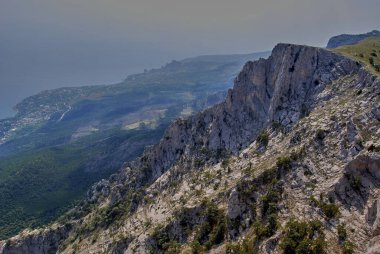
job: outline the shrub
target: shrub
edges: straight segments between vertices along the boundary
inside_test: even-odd
[[[269,142],[269,132],[268,134],[267,130],[262,130],[258,136],[257,136],[256,140],[259,144],[263,146],[267,146]]]
[[[268,216],[268,228],[267,226],[268,231],[269,232],[267,232],[269,236],[275,235],[274,234],[277,230],[278,228],[277,215],[273,213]]]
[[[309,222],[309,238],[314,238],[315,234],[318,234],[319,236],[323,236],[323,223],[321,221],[317,220],[314,220]]]
[[[257,241],[260,241],[264,239],[269,236],[268,230],[266,226],[261,222],[260,221],[256,221],[253,226],[255,236]]]
[[[165,243],[163,246],[164,251],[165,249],[165,253],[170,254],[179,254],[181,251],[181,246],[178,242],[174,241],[169,241],[171,242]]]
[[[170,239],[165,227],[162,225],[160,224],[155,227],[153,232],[152,234],[152,238],[156,244],[158,249],[162,250],[166,250],[167,247],[171,247],[167,244],[173,240]]]
[[[338,235],[339,242],[341,243],[345,242],[345,241],[347,237],[347,233],[344,222],[343,224],[339,224],[337,227]]]
[[[343,254],[353,254],[355,253],[354,249],[355,247],[353,243],[349,241],[345,241],[342,249]]]
[[[203,201],[204,210],[202,213],[202,217],[204,217],[204,221],[198,227],[196,235],[194,239],[203,247],[208,251],[214,244],[219,244],[225,239],[225,235],[227,230],[227,225],[226,218],[222,210],[219,210],[216,205],[208,201]]]
[[[263,210],[262,212],[263,216],[269,215],[274,213],[277,212],[277,203],[280,199],[280,193],[272,189],[270,189],[267,193],[266,195],[262,196]]]
[[[324,235],[322,229],[322,223],[317,221],[313,221],[308,223],[304,222],[299,222],[293,219],[291,219],[286,225],[284,234],[285,234],[280,245],[285,254],[293,254],[314,253],[319,254],[324,252],[326,245],[326,243],[324,239]]]
[[[374,58],[373,57],[369,57],[369,63],[372,65],[374,65]]]
[[[292,151],[290,155],[290,159],[293,161],[295,161],[299,159],[304,155],[305,155],[305,147],[304,147],[300,148],[301,149],[295,151],[295,150]]]
[[[334,218],[338,217],[339,213],[339,208],[336,204],[330,203],[326,203],[320,202],[320,205],[319,205],[325,215],[329,218]]]
[[[349,182],[350,182],[350,186],[357,192],[359,192],[362,185],[362,180],[360,176],[351,176]]]
[[[361,147],[363,147],[363,141],[361,139],[357,139],[355,143],[357,143],[355,144]]]
[[[253,243],[252,240],[248,239],[244,239],[242,243],[235,243],[237,244],[228,243],[226,246],[226,254],[250,254],[254,253]]]
[[[201,245],[198,240],[194,240],[191,244],[192,254],[198,254],[203,253],[203,249]]]
[[[307,104],[302,104],[301,107],[300,117],[303,118],[309,116],[310,112],[309,108],[305,105]]]
[[[283,157],[278,158],[276,164],[278,168],[283,168],[281,169],[289,170],[291,167],[291,161],[290,157],[285,156]]]
[[[326,135],[325,130],[321,129],[318,129],[316,133],[316,137],[318,140],[322,140],[324,139]]]
[[[272,124],[272,128],[275,130],[281,129],[284,127],[281,125],[282,124],[276,121],[273,121]]]
[[[276,168],[270,168],[272,169],[268,169],[263,172],[261,176],[263,184],[268,184],[275,180],[277,177],[277,172]]]
[[[311,205],[315,207],[318,206],[319,206],[319,202],[313,195],[311,196],[310,197],[310,201]]]

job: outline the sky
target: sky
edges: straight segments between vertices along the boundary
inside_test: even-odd
[[[205,54],[221,54],[248,53],[272,49],[277,42],[285,42],[318,46],[325,46],[331,36],[343,33],[363,33],[376,29],[380,29],[379,0],[213,0],[0,0],[0,118],[13,115],[12,107],[23,98],[43,90],[67,86],[75,86],[117,83],[122,80],[129,74],[136,73],[148,68],[159,67],[170,61]]]

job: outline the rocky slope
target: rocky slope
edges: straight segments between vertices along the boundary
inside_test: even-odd
[[[380,37],[380,31],[376,30],[373,30],[373,31],[363,34],[352,35],[350,34],[344,34],[335,36],[329,39],[327,46],[327,48],[335,48],[346,45],[351,45],[355,44],[364,39],[371,37]]]
[[[224,100],[226,92],[233,84],[233,79],[248,59],[257,59],[262,56],[268,56],[270,52],[241,55],[219,55],[203,56],[172,62],[160,68],[129,76],[124,82],[111,85],[62,88],[43,92],[25,99],[16,106],[18,112],[16,116],[10,119],[0,120],[0,199],[3,203],[0,207],[0,239],[5,239],[18,233],[26,227],[38,227],[53,221],[84,196],[90,186],[103,178],[107,178],[121,167],[123,162],[131,160],[141,155],[146,145],[156,144],[160,139],[165,129],[174,119],[187,116]]]
[[[359,63],[324,49],[279,43],[269,58],[247,63],[236,79],[224,102],[186,119],[177,120],[168,128],[159,144],[148,148],[140,158],[124,165],[119,172],[93,186],[88,193],[87,201],[70,212],[50,228],[37,231],[29,231],[3,242],[0,253],[56,253],[93,253],[341,253],[378,253],[380,185],[380,106],[380,80],[365,70]]]

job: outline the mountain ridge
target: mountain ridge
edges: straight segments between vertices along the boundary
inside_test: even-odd
[[[363,231],[377,230],[374,223],[380,216],[378,211],[372,209],[371,224],[356,214],[350,215],[344,206],[352,207],[338,189],[356,188],[359,193],[369,191],[364,183],[351,184],[349,169],[342,173],[347,163],[360,161],[364,158],[371,163],[374,171],[378,170],[379,155],[376,149],[380,145],[371,141],[376,137],[380,111],[376,103],[380,86],[380,79],[366,71],[360,63],[333,52],[319,48],[278,43],[269,58],[247,63],[236,79],[234,87],[228,93],[225,101],[194,116],[178,120],[167,129],[159,144],[146,149],[142,157],[126,165],[116,174],[94,185],[88,193],[88,208],[84,205],[76,208],[69,213],[64,226],[28,233],[3,242],[2,253],[37,253],[41,246],[45,252],[55,252],[60,246],[60,253],[83,252],[134,253],[164,253],[170,250],[178,253],[185,249],[211,250],[215,253],[220,253],[232,248],[241,248],[236,240],[241,237],[247,240],[253,235],[256,242],[252,247],[265,253],[279,253],[287,236],[283,228],[291,227],[289,220],[291,212],[298,218],[319,219],[319,237],[307,240],[314,245],[329,239],[331,244],[325,247],[333,254],[340,248],[349,248],[351,239],[368,243],[372,237]],[[328,227],[350,219],[355,221],[357,232],[349,232],[341,246],[336,238],[336,229]],[[311,196],[325,192],[340,202],[339,208],[333,201],[326,201],[322,194],[319,201],[309,204]],[[371,202],[379,197],[376,191],[369,193],[374,197],[363,201],[363,208],[372,207]],[[259,226],[269,231],[260,236],[256,223],[257,218],[261,218]],[[354,172],[362,179],[369,178],[354,168]],[[367,246],[355,246],[363,254]],[[341,218],[336,218],[336,209],[340,210]],[[267,199],[271,200],[271,209],[267,208]],[[365,105],[366,111],[361,111],[361,104]],[[213,224],[206,227],[205,220]],[[234,245],[228,245],[226,241],[232,241]],[[363,125],[369,132],[364,134]],[[216,206],[202,200],[207,199]],[[277,218],[274,225],[271,218]],[[291,199],[300,200],[295,204]],[[330,177],[323,180],[326,174]]]
[[[357,43],[363,40],[364,39],[371,37],[379,37],[380,35],[380,31],[376,30],[363,34],[343,34],[335,36],[330,38],[327,44],[327,48],[335,48],[346,45],[352,45]]]
[[[95,86],[71,88],[64,88],[42,92],[35,96],[29,97],[18,105],[19,113],[15,118],[0,121],[0,199],[4,202],[0,209],[0,238],[6,238],[27,227],[35,228],[54,220],[75,203],[83,199],[86,191],[93,183],[109,176],[122,166],[123,162],[141,155],[145,146],[157,143],[166,128],[173,119],[185,116],[222,100],[228,87],[232,86],[230,78],[241,68],[246,58],[265,56],[266,52],[256,54],[223,56],[221,59],[215,56],[209,56],[202,60],[192,59],[170,63],[161,68],[130,76],[122,83],[106,86]]]

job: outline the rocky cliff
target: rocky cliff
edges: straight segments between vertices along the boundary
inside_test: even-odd
[[[93,186],[88,193],[87,202],[68,213],[59,223],[72,225],[64,234],[50,230],[13,238],[4,243],[0,253],[55,253],[59,244],[59,253],[230,253],[336,253],[354,251],[361,253],[377,253],[379,210],[380,188],[379,181],[380,145],[379,141],[380,109],[379,105],[380,81],[364,69],[359,63],[325,49],[287,44],[278,44],[269,58],[247,63],[236,79],[224,102],[186,119],[177,120],[168,128],[159,144],[148,148],[138,160],[128,163],[117,173]],[[39,252],[32,252],[49,243],[51,247]],[[45,232],[55,232],[54,237]]]
[[[357,43],[360,41],[370,37],[379,37],[380,35],[380,31],[376,30],[373,30],[373,31],[363,34],[358,34],[354,35],[348,34],[344,34],[335,36],[329,39],[327,46],[327,48],[336,48],[345,45],[352,45]]]

